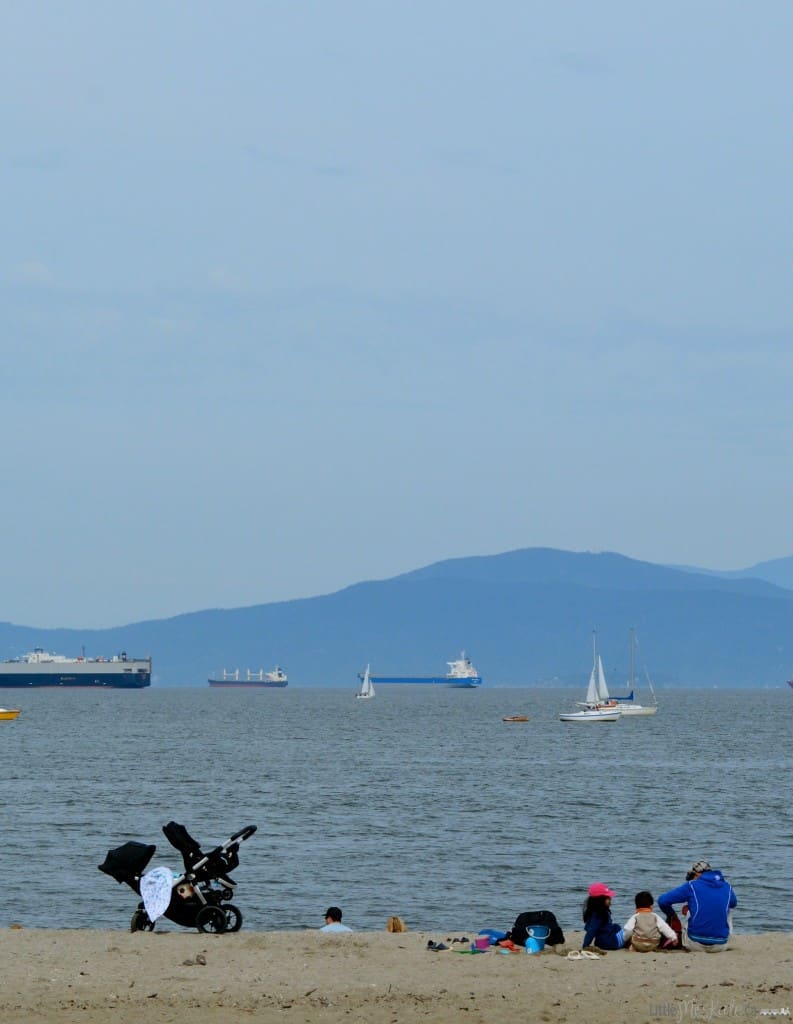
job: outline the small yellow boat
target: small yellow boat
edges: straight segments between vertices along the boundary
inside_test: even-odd
[[[10,709],[0,708],[0,721],[5,720],[15,720],[19,715],[22,709]]]
[[[501,719],[505,722],[527,722],[530,720],[528,716],[522,715],[511,715],[513,716],[508,716]]]

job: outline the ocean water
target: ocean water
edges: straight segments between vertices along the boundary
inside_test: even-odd
[[[788,689],[662,691],[658,716],[606,725],[568,725],[556,718],[581,695],[567,690],[503,689],[460,690],[381,686],[374,701],[355,701],[354,690],[219,691],[205,687],[136,691],[0,691],[0,704],[24,708],[18,721],[0,723],[3,888],[0,927],[126,928],[138,897],[96,869],[109,849],[129,839],[158,844],[152,865],[182,866],[160,829],[174,818],[209,849],[245,825],[256,824],[259,831],[241,847],[235,899],[250,930],[318,928],[328,904],[338,904],[355,929],[382,929],[389,915],[400,914],[412,929],[507,928],[522,910],[551,909],[566,929],[580,928],[581,905],[591,881],[604,881],[616,890],[614,918],[627,919],[639,888],[657,894],[682,882],[691,863],[705,857],[731,880],[739,899],[737,931],[790,930],[790,880],[793,876],[793,830],[789,809],[793,692]],[[530,714],[527,724],[505,724],[503,715]]]

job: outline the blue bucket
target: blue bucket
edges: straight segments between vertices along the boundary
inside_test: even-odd
[[[546,926],[536,925],[527,929],[528,936],[525,944],[527,953],[534,954],[541,952],[544,948],[546,940],[550,933],[550,929]]]

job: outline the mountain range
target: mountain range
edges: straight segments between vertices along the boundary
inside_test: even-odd
[[[629,668],[629,629],[633,628],[638,641],[636,665],[640,682],[646,671],[657,686],[777,686],[793,674],[793,558],[773,560],[748,569],[724,572],[643,562],[614,553],[572,552],[534,547],[495,555],[445,560],[389,579],[358,583],[327,595],[232,609],[213,609],[101,630],[44,629],[0,623],[1,657],[15,657],[37,646],[61,654],[111,655],[125,649],[133,657],[152,654],[155,685],[205,685],[208,676],[221,670],[285,667],[292,686],[356,686],[356,675],[368,661],[377,674],[439,674],[464,648],[488,685],[578,684],[584,690],[591,665],[593,629],[613,692],[621,692]]]

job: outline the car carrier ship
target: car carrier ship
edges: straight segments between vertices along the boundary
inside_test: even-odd
[[[47,652],[38,647],[20,657],[0,662],[0,688],[83,687],[99,687],[135,689],[151,686],[152,657],[140,658],[129,658],[125,651],[111,658],[68,657]]]

